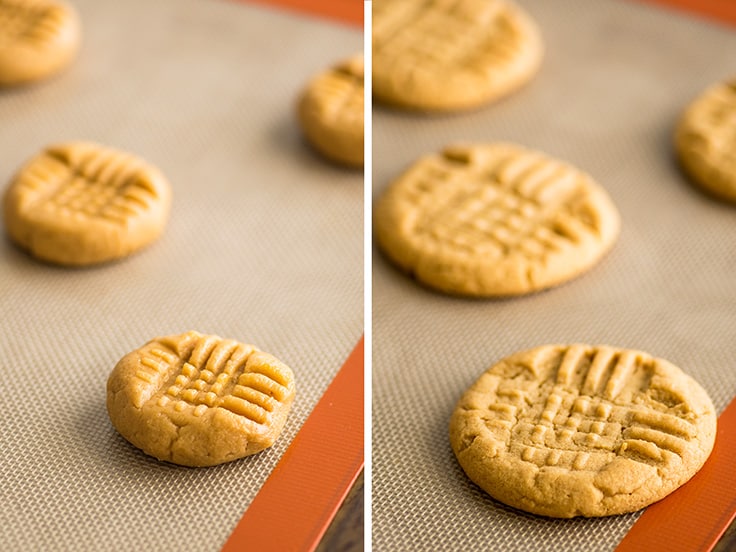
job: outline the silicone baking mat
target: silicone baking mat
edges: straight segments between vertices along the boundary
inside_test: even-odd
[[[373,256],[373,546],[376,551],[401,550],[613,550],[641,514],[598,519],[551,520],[516,511],[489,498],[465,477],[448,445],[447,428],[450,413],[461,394],[493,362],[515,351],[546,343],[590,342],[640,349],[672,361],[697,378],[710,393],[720,413],[736,394],[736,310],[735,208],[702,195],[680,174],[672,155],[673,127],[683,108],[706,87],[735,73],[736,30],[686,13],[641,3],[619,0],[521,0],[542,28],[547,52],[541,71],[531,85],[497,104],[471,113],[429,117],[374,107],[374,192],[376,196],[417,157],[457,141],[514,141],[567,160],[592,174],[610,193],[623,215],[622,235],[611,253],[594,270],[559,288],[521,298],[491,301],[447,297],[423,288],[393,268],[377,250]]]
[[[363,48],[360,28],[255,4],[205,0],[127,0],[123,2],[77,1],[85,32],[82,54],[68,73],[34,87],[0,91],[0,182],[3,186],[22,163],[47,143],[85,138],[137,153],[159,166],[171,181],[174,197],[171,218],[163,237],[149,248],[120,262],[87,269],[62,269],[36,262],[4,239],[0,240],[0,412],[0,549],[9,550],[219,550],[362,335],[363,311],[363,174],[330,166],[304,145],[295,123],[294,105],[301,88],[313,74]],[[256,344],[286,362],[296,374],[297,397],[279,442],[261,454],[215,468],[189,469],[158,462],[129,445],[111,427],[105,409],[106,376],[120,357],[153,337],[195,329]]]

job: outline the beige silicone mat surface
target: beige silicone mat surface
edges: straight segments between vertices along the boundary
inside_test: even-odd
[[[644,350],[674,362],[703,383],[720,412],[736,393],[736,207],[715,201],[696,191],[683,177],[673,161],[671,138],[677,115],[705,87],[736,72],[736,30],[674,11],[625,0],[521,0],[541,26],[546,45],[546,57],[539,76],[524,90],[493,106],[465,115],[427,117],[374,108],[374,192],[376,196],[415,158],[452,142],[509,140],[546,151],[589,171],[610,193],[623,215],[622,234],[613,251],[594,270],[562,287],[523,298],[504,300],[472,300],[447,297],[417,286],[374,251],[373,370],[373,544],[375,550],[534,551],[538,550],[605,551],[613,549],[639,516],[634,514],[603,519],[550,520],[516,511],[490,499],[465,477],[448,445],[447,430],[449,415],[463,391],[493,362],[515,351],[546,343],[569,342],[605,343]]]
[[[86,32],[82,54],[70,71],[50,82],[24,89],[0,91],[0,181],[2,188],[21,164],[47,143],[84,138],[135,152],[159,166],[171,181],[174,197],[171,218],[162,240],[120,263],[71,271],[39,263],[0,239],[0,550],[218,551],[360,337],[363,317],[363,174],[335,168],[314,156],[302,141],[294,120],[294,98],[312,74],[362,48],[362,32],[357,28],[256,5],[215,0],[77,0]],[[105,409],[105,383],[118,358],[153,337],[190,329],[254,343],[287,363],[296,374],[297,397],[282,436],[273,448],[241,461],[206,469],[189,469],[158,462],[129,445],[111,427]]]

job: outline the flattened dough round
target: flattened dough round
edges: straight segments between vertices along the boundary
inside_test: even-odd
[[[373,95],[377,100],[403,108],[426,111],[452,111],[473,108],[493,101],[512,92],[530,80],[537,71],[543,55],[542,41],[537,26],[527,14],[512,2],[504,0],[373,0],[373,40],[372,75]]]
[[[95,264],[127,256],[154,241],[162,233],[168,218],[171,199],[170,184],[159,170],[141,159],[130,154],[92,143],[75,142],[49,147],[28,162],[16,175],[6,191],[3,202],[6,230],[13,241],[39,259],[62,265],[79,266]]]
[[[695,182],[705,190],[723,199],[736,202],[736,124],[736,78],[730,81],[717,84],[709,88],[686,109],[680,120],[675,133],[675,148],[682,167]]]
[[[606,192],[586,174],[569,165],[541,153],[510,144],[496,144],[448,147],[440,154],[423,157],[392,184],[375,205],[374,227],[379,245],[396,265],[430,287],[447,293],[474,296],[505,296],[529,293],[565,282],[593,266],[610,248],[618,237],[620,222],[617,210]]]
[[[548,345],[515,354],[490,367],[465,393],[452,414],[449,429],[452,449],[467,476],[498,501],[529,512],[553,517],[604,516],[635,511],[661,499],[689,480],[702,466],[712,450],[716,432],[716,414],[709,396],[697,382],[669,362],[639,351],[587,345]]]
[[[299,122],[306,137],[313,147],[328,159],[347,166],[362,167],[364,158],[364,73],[363,56],[361,54],[339,64],[314,78],[301,95],[298,106]]]
[[[81,39],[81,27],[78,15],[71,5],[61,0],[0,0],[0,85],[14,85],[39,80],[57,73],[70,64],[77,54]]]
[[[107,408],[112,424],[125,439],[151,456],[176,464],[195,467],[218,465],[256,453],[272,445],[282,430],[295,395],[294,375],[289,368],[272,356],[255,348],[232,340],[190,331],[184,334],[156,338],[121,359],[110,374],[107,385]]]

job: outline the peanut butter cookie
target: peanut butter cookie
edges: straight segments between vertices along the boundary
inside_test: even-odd
[[[362,167],[364,156],[364,72],[362,53],[313,78],[301,96],[298,105],[298,117],[305,136],[315,149],[327,158],[338,163],[355,167]]]
[[[295,395],[293,371],[274,357],[255,348],[232,340],[190,331],[184,334],[157,338],[122,358],[109,376],[107,387],[107,409],[113,425],[124,438],[151,456],[177,464],[195,467],[216,465],[256,453],[272,445],[280,434]]]
[[[736,114],[736,78],[730,81],[717,84],[708,89],[686,109],[680,120],[675,133],[675,148],[682,167],[695,182],[705,190],[723,199],[736,202]]]
[[[69,4],[61,0],[0,0],[0,85],[14,85],[38,80],[56,74],[70,64],[75,57],[80,46],[81,26],[77,13]]]
[[[529,512],[553,517],[604,516],[635,511],[665,497],[691,478],[702,467],[713,447],[716,431],[716,414],[709,396],[699,384],[669,362],[638,351],[601,346],[573,345],[548,345],[512,355],[490,368],[468,389],[455,408],[450,421],[450,442],[459,462],[468,477],[498,501]]]
[[[374,226],[378,243],[391,260],[422,283],[446,293],[476,296],[505,296],[529,293],[562,283],[589,269],[611,248],[619,233],[619,215],[608,194],[587,175],[571,166],[540,153],[511,144],[496,144],[449,147],[440,154],[423,157],[394,182],[378,201],[375,210]]]
[[[165,227],[171,200],[170,185],[159,170],[138,157],[92,143],[76,142],[49,147],[28,162],[15,176],[5,194],[3,202],[6,230],[13,241],[39,259],[57,264],[79,266],[99,263],[127,256],[157,239]]]
[[[380,101],[403,108],[428,111],[450,111],[467,109],[491,102],[510,93],[529,81],[537,71],[543,55],[543,46],[537,26],[527,14],[512,2],[505,0],[373,0],[373,95]]]

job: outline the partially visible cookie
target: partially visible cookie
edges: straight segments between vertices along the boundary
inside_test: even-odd
[[[151,243],[161,234],[167,221],[171,198],[170,185],[159,170],[138,157],[93,143],[74,142],[49,147],[28,162],[14,177],[4,195],[3,207],[6,230],[13,241],[39,259],[63,265],[89,265],[124,257]]]
[[[682,167],[695,182],[704,189],[717,196],[732,201],[736,201],[736,132],[736,79],[711,86],[686,109],[680,120],[675,133],[675,148]]]
[[[76,55],[81,41],[81,27],[77,13],[70,5],[62,0],[0,0],[0,85],[14,85],[43,79],[60,71],[70,64]]]
[[[448,147],[440,154],[423,157],[397,179],[379,199],[375,207],[374,226],[379,245],[395,264],[424,284],[446,293],[476,296],[505,296],[529,293],[562,283],[589,269],[611,248],[619,233],[619,214],[607,193],[586,174],[571,166],[541,153],[511,144],[497,144]]]
[[[341,164],[357,167],[363,166],[364,152],[364,73],[363,56],[360,54],[335,66],[314,78],[305,89],[298,102],[298,118],[305,136],[315,149],[328,158]]]
[[[491,367],[463,394],[452,415],[449,428],[452,449],[467,476],[498,501],[529,512],[553,517],[604,516],[635,511],[661,499],[689,480],[702,466],[712,450],[716,432],[716,414],[709,396],[697,382],[670,363],[639,351],[587,345],[550,345],[514,354]]]
[[[425,0],[373,0],[373,40],[372,75],[373,95],[377,100],[403,108],[430,111],[448,111],[469,109],[491,102],[510,93],[528,82],[538,70],[543,54],[542,40],[536,24],[523,10],[509,0],[465,0],[447,1]]]
[[[184,334],[156,338],[121,359],[110,374],[107,385],[107,408],[112,424],[125,439],[151,456],[177,464],[195,467],[216,465],[256,453],[272,445],[282,430],[295,395],[294,375],[289,368],[272,356],[255,348],[232,340],[190,331]]]

